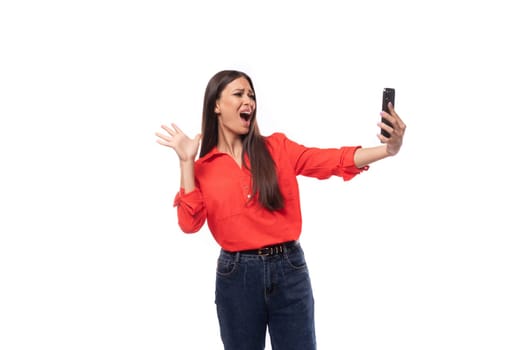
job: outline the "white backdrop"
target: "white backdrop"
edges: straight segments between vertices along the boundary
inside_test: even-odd
[[[304,224],[302,237],[314,288],[319,349],[525,349],[525,261],[524,252],[522,140],[524,79],[523,22],[517,1],[373,1],[349,2],[151,1],[5,1],[0,4],[0,285],[0,349],[30,349],[208,349],[221,349],[214,303],[215,262],[219,249],[206,227],[193,236],[180,232],[172,202],[180,181],[175,153],[154,143],[161,124],[175,122],[190,135],[198,133],[205,84],[216,71],[233,68],[245,71],[253,78],[258,98],[258,120],[263,134],[282,131],[295,141],[311,146],[375,145],[382,87],[396,87],[396,109],[408,126],[403,150],[395,157],[381,161],[348,183],[336,177],[325,181],[300,178]]]

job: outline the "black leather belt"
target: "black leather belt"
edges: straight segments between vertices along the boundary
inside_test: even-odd
[[[268,246],[257,249],[249,250],[245,250],[239,251],[239,253],[244,254],[264,256],[269,256],[281,254],[287,250],[294,247],[299,243],[296,241],[290,241],[284,242],[279,244]],[[234,254],[238,252],[230,252],[228,252]]]

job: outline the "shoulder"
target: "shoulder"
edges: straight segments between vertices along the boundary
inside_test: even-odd
[[[283,144],[286,140],[288,140],[287,136],[284,133],[280,132],[276,132],[264,138],[267,144],[271,146]]]
[[[303,147],[287,137],[287,135],[281,132],[276,132],[265,138],[267,147],[274,157],[279,157],[285,155],[289,156],[294,155],[303,151]]]
[[[269,147],[275,148],[282,151],[288,150],[289,151],[294,149],[305,147],[291,139],[285,134],[281,132],[276,132],[266,137],[266,142]]]

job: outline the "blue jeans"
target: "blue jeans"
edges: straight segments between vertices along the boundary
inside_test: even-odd
[[[302,248],[298,244],[290,248],[286,248],[284,253],[271,256],[262,256],[239,253],[231,253],[221,250],[218,260],[216,276],[216,303],[221,335],[225,350],[261,350],[265,348],[266,332],[268,327],[273,350],[316,350],[316,343],[314,321],[314,303],[310,279]]]

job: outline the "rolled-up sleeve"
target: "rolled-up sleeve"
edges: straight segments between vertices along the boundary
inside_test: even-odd
[[[283,147],[288,155],[291,163],[295,170],[296,174],[321,179],[325,179],[335,175],[343,178],[346,182],[363,171],[368,170],[368,166],[360,168],[356,167],[354,160],[355,151],[362,146],[356,146],[336,148],[322,148],[306,147],[288,139],[283,134]]]
[[[340,150],[341,154],[340,161],[335,170],[334,175],[342,177],[345,182],[351,179],[356,175],[364,171],[368,170],[369,166],[368,165],[361,168],[356,167],[354,160],[355,151],[362,146],[355,146],[353,147],[342,147]]]
[[[182,231],[186,233],[195,233],[202,227],[206,219],[206,209],[201,191],[197,188],[187,194],[182,187],[175,197],[173,206],[177,208],[178,222]]]

